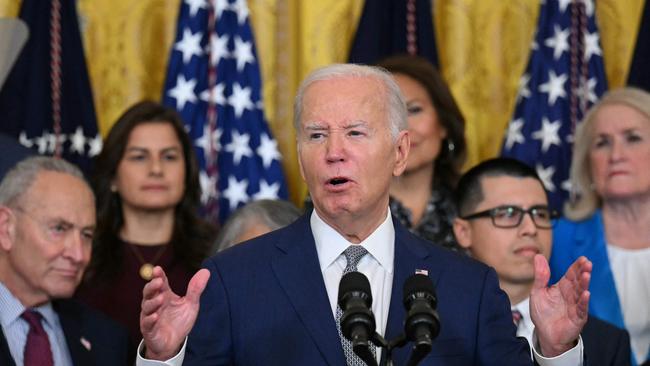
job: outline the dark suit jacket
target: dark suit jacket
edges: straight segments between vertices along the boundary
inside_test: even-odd
[[[126,330],[103,315],[73,300],[58,300],[53,302],[53,307],[59,317],[72,361],[75,366],[117,366],[128,365],[128,336]],[[0,331],[1,336],[0,343],[0,365],[15,366],[15,363],[10,353],[4,333]],[[90,343],[91,349],[86,349],[81,341],[82,337]]]
[[[205,266],[212,274],[202,297],[198,318],[189,338],[184,365],[311,365],[345,365],[345,359],[321,272],[308,213],[289,226],[229,249],[206,261]],[[393,219],[396,232],[393,287],[385,337],[391,340],[402,333],[405,311],[402,302],[402,287],[405,279],[419,269],[427,270],[436,288],[441,326],[440,334],[434,342],[433,350],[419,365],[532,365],[526,340],[516,338],[507,296],[500,290],[495,272],[482,264],[419,239]],[[406,365],[411,349],[404,348],[394,351],[395,365]]]
[[[626,366],[631,364],[630,358],[631,354],[629,335],[627,331],[614,326],[597,318],[590,316],[581,334],[583,339],[585,356],[587,361],[585,365],[594,366]]]

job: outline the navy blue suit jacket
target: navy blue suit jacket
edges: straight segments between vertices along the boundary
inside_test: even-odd
[[[583,340],[584,350],[588,362],[584,365],[595,366],[626,366],[631,364],[630,358],[631,356],[630,341],[628,332],[606,322],[592,316],[589,316],[588,320],[581,333]]]
[[[72,361],[75,366],[115,366],[128,365],[129,344],[127,331],[105,316],[73,300],[58,300],[53,302],[53,307],[59,317]],[[0,329],[0,366],[16,366],[8,347],[5,336]],[[90,351],[81,342],[82,337],[90,343]]]
[[[205,266],[212,274],[202,297],[198,318],[189,338],[184,365],[311,365],[345,365],[345,360],[323,279],[310,226],[308,213],[289,226],[232,248],[206,261]],[[432,352],[419,365],[532,365],[526,340],[516,338],[507,296],[500,290],[495,272],[484,265],[419,239],[393,219],[396,231],[393,285],[386,332],[386,339],[392,339],[402,333],[405,311],[401,301],[403,281],[418,269],[426,269],[436,288],[441,326],[440,335],[435,339]],[[405,348],[394,352],[395,365],[405,365],[411,350]]]

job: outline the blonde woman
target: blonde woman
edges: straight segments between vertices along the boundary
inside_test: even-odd
[[[557,279],[576,258],[582,255],[586,256],[594,263],[590,288],[591,294],[589,308],[591,314],[628,330],[630,334],[632,353],[638,365],[650,362],[650,254],[650,94],[634,88],[623,88],[609,93],[591,109],[576,132],[571,177],[574,194],[573,200],[565,207],[565,219],[560,220],[555,230],[551,263],[552,281]]]

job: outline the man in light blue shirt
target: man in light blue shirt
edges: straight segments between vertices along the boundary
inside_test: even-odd
[[[0,310],[0,320],[2,332],[0,339],[0,365],[30,366],[36,361],[51,366],[86,365],[92,364],[109,366],[125,365],[127,361],[127,336],[125,331],[103,316],[69,299],[81,280],[91,254],[91,247],[95,223],[94,196],[79,170],[63,160],[47,157],[33,157],[24,160],[9,171],[0,184]],[[31,316],[35,317],[34,323],[29,322]]]

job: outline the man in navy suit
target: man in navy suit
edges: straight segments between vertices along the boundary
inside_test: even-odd
[[[70,299],[79,283],[90,258],[95,221],[94,196],[79,170],[65,161],[49,157],[33,157],[23,160],[7,173],[0,186],[0,320],[2,327],[0,342],[0,365],[19,366],[59,366],[80,365],[114,366],[127,364],[128,337],[126,331],[105,317]]]
[[[151,360],[160,360],[172,365],[268,365],[342,365],[363,364],[346,354],[337,330],[337,292],[342,273],[350,263],[370,279],[377,332],[390,340],[403,332],[404,312],[401,289],[405,279],[416,272],[427,273],[437,288],[441,331],[422,365],[529,365],[531,361],[526,342],[516,339],[506,295],[499,288],[496,274],[486,266],[416,238],[392,218],[388,206],[390,181],[404,171],[410,146],[406,107],[397,85],[387,72],[373,67],[354,65],[333,65],[313,72],[301,85],[295,103],[295,123],[300,169],[313,200],[314,209],[289,226],[234,247],[206,261],[205,267],[191,279],[185,298],[172,293],[161,268],[154,268],[154,279],[144,287],[141,319],[144,341],[139,350],[138,364],[145,365]],[[539,288],[537,303],[541,316],[557,318],[556,327],[539,332],[540,354],[580,363],[582,350],[577,343],[578,335],[586,318],[591,263],[582,257],[569,269],[561,287]],[[406,365],[410,350],[404,347],[392,353],[396,365]],[[543,262],[537,270],[541,282],[548,278],[547,263]],[[385,352],[376,352],[378,359],[385,359]],[[537,360],[544,364],[550,364],[542,357]],[[348,255],[350,249],[360,255]]]
[[[494,268],[498,275],[501,288],[506,292],[511,303],[518,336],[525,337],[531,345],[535,326],[531,320],[529,303],[531,296],[536,296],[534,257],[541,254],[546,259],[550,257],[554,216],[549,208],[547,195],[542,182],[534,169],[517,160],[505,158],[495,158],[481,163],[468,171],[460,179],[456,194],[459,216],[454,223],[454,231],[459,244],[468,250],[471,256]],[[628,332],[590,316],[581,334],[588,365],[616,366],[630,364],[630,347]],[[539,327],[555,325],[542,322]]]

